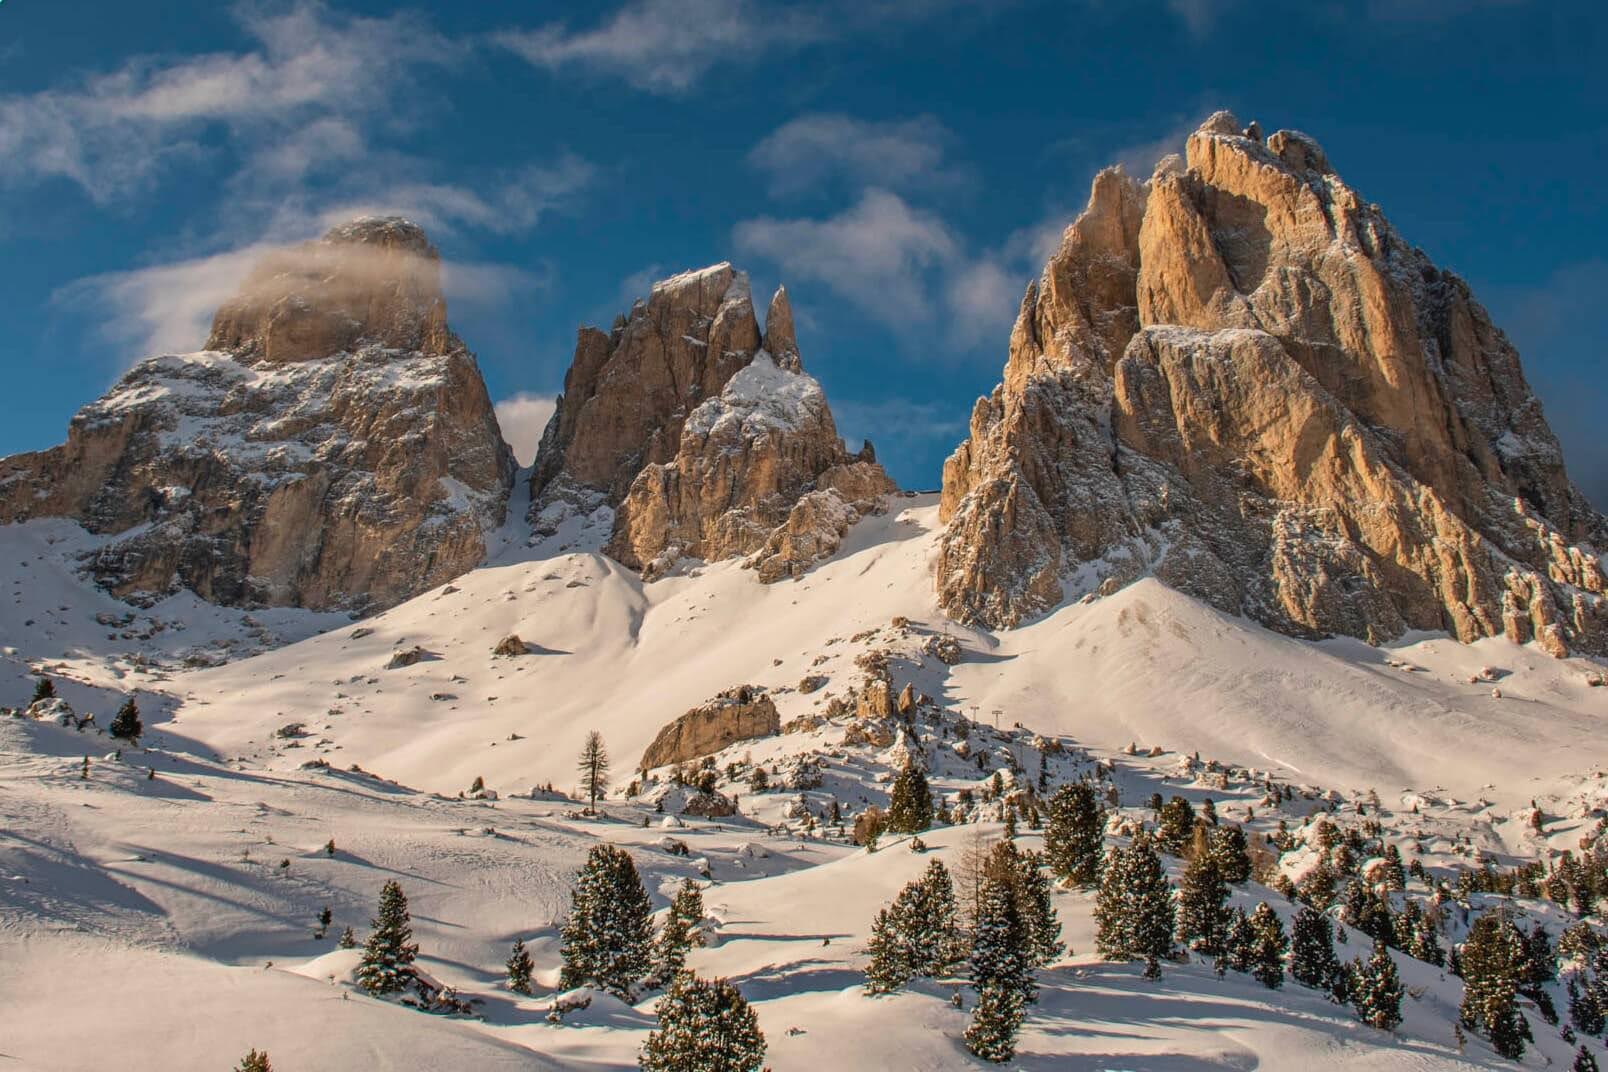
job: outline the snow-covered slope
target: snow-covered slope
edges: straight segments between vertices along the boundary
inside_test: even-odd
[[[913,741],[854,743],[845,718],[725,750],[715,765],[825,763],[826,783],[806,799],[815,815],[827,795],[853,810],[882,800],[900,748],[927,749],[935,787],[948,795],[988,777],[1004,752],[1030,758],[1034,733],[1056,741],[1055,780],[1104,764],[1134,815],[1151,792],[1213,800],[1227,819],[1255,813],[1256,833],[1335,804],[1347,817],[1376,788],[1392,835],[1415,832],[1429,866],[1534,857],[1574,844],[1605,799],[1597,764],[1608,743],[1608,691],[1586,683],[1601,667],[1495,641],[1468,647],[1430,636],[1387,649],[1291,640],[1145,581],[1002,635],[956,628],[937,613],[931,583],[937,505],[915,496],[855,525],[839,554],[796,580],[763,586],[736,562],[694,568],[648,585],[595,552],[524,547],[510,529],[499,557],[453,582],[362,622],[290,611],[254,615],[169,600],[116,627],[95,619],[129,612],[72,575],[73,526],[51,521],[0,528],[5,703],[25,702],[28,670],[46,667],[73,706],[105,716],[135,688],[150,729],[141,749],[27,719],[0,719],[0,952],[5,1051],[27,1068],[77,1069],[112,1051],[131,1069],[226,1067],[252,1046],[268,1048],[278,1068],[628,1068],[653,1021],[651,998],[632,1008],[606,998],[554,1025],[547,1022],[570,876],[597,838],[630,848],[659,907],[682,877],[702,877],[712,942],[691,957],[699,973],[730,975],[757,1006],[772,1068],[973,1068],[947,986],[925,985],[873,1001],[859,988],[870,919],[926,861],[895,840],[875,854],[798,829],[792,788],[763,794],[722,773],[722,792],[742,792],[741,814],[725,820],[669,819],[622,793],[644,748],[665,723],[734,684],[767,687],[785,723],[854,699],[871,652],[883,652],[895,692],[908,681],[949,728]],[[1405,957],[1406,1022],[1394,1037],[1359,1025],[1345,1010],[1298,986],[1271,993],[1244,976],[1218,981],[1206,965],[1169,965],[1159,985],[1093,956],[1090,895],[1063,891],[1055,899],[1074,953],[1047,972],[1020,1044],[1020,1067],[1110,1069],[1503,1067],[1478,1039],[1460,1056],[1450,1026],[1461,984]],[[343,926],[364,935],[380,884],[395,877],[408,892],[425,969],[480,1002],[478,1020],[430,1016],[366,998],[349,984],[353,956],[332,947]],[[592,821],[533,785],[572,790],[580,741],[596,728],[616,760],[609,818]],[[516,935],[530,945],[542,985],[531,999],[501,989],[501,964]],[[923,835],[951,865],[975,837],[998,837],[999,824],[984,820]],[[63,1037],[61,1015],[89,988],[110,998]],[[1260,800],[1267,777],[1302,790],[1275,809]],[[923,649],[947,632],[962,648],[953,667]],[[191,648],[237,657],[221,666],[183,667]],[[980,753],[949,755],[964,715]],[[1188,757],[1194,752],[1231,768],[1218,786]],[[1531,797],[1556,819],[1541,836],[1527,822]],[[492,647],[516,633],[528,654],[494,657]],[[1253,884],[1235,894],[1242,904],[1283,899]],[[500,800],[460,799],[477,776]],[[324,940],[311,935],[325,904],[336,920]],[[1541,1052],[1563,1061],[1562,1041],[1542,1031]],[[388,669],[394,653],[418,647],[419,662]]]

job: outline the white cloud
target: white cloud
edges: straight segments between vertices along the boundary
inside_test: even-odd
[[[960,176],[958,170],[946,164],[943,157],[953,135],[935,118],[927,115],[904,121],[875,122],[838,114],[808,114],[789,121],[757,144],[747,156],[751,165],[769,174],[772,194],[787,195],[839,178],[860,186],[873,184],[885,188],[954,183]]]
[[[398,93],[420,65],[447,63],[462,55],[461,49],[407,15],[367,18],[335,15],[318,3],[304,2],[273,16],[245,7],[239,21],[255,43],[249,50],[167,59],[147,57],[131,61],[116,71],[81,78],[66,87],[0,97],[0,182],[18,186],[62,178],[77,184],[96,202],[108,202],[145,186],[172,161],[201,153],[201,136],[214,127],[225,131],[227,144],[247,156],[263,149],[271,165],[294,177],[304,173],[315,148],[350,154],[361,146],[357,121],[381,115],[392,120]]]
[[[835,216],[820,220],[760,218],[738,223],[733,238],[738,249],[769,258],[797,277],[816,279],[869,315],[895,327],[931,318],[930,278],[933,271],[956,260],[960,247],[950,228],[937,217],[914,208],[897,195],[886,190],[870,189],[851,207]]]
[[[556,409],[556,397],[522,392],[495,402],[495,410],[504,440],[508,442],[521,466],[532,465],[543,431]]]
[[[764,6],[752,0],[634,0],[589,29],[576,30],[556,23],[533,30],[504,32],[495,40],[532,64],[553,70],[576,67],[619,77],[639,89],[670,93],[685,91],[722,61],[754,62],[771,46],[801,44],[824,37],[825,25],[811,14]]]

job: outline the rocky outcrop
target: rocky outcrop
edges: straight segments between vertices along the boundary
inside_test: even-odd
[[[754,314],[746,276],[723,264],[663,281],[607,334],[583,328],[558,408],[546,431],[534,471],[532,517],[537,533],[550,532],[575,513],[613,509],[606,553],[652,579],[684,559],[718,560],[747,555],[762,582],[782,579],[835,552],[850,525],[896,488],[877,464],[869,444],[857,455],[846,452],[819,384],[802,369],[787,293],[780,288],[771,300],[763,333]]]
[[[740,686],[725,691],[715,698],[686,712],[662,728],[643,755],[639,768],[647,770],[713,754],[740,741],[775,735],[780,732],[779,714],[772,699],[764,690],[751,686]]]
[[[1022,302],[1001,384],[973,408],[970,435],[945,465],[937,580],[941,603],[956,619],[1008,627],[1082,591],[1109,590],[1145,572],[1223,609],[1302,637],[1344,633],[1380,643],[1412,629],[1445,630],[1466,641],[1492,635],[1538,641],[1553,653],[1608,651],[1608,614],[1598,557],[1608,526],[1568,479],[1560,450],[1511,346],[1457,276],[1437,268],[1336,176],[1316,141],[1288,130],[1266,138],[1219,112],[1188,139],[1187,160],[1167,158],[1145,184],[1110,169],[1097,176],[1087,207]]]
[[[106,538],[84,567],[112,592],[140,602],[185,587],[216,603],[372,611],[392,605],[474,567],[485,553],[487,532],[501,524],[514,468],[474,358],[446,326],[437,254],[418,227],[396,218],[364,218],[334,229],[320,240],[269,255],[217,316],[206,352],[148,358],[72,419],[64,446],[0,460],[0,521],[63,515]]]

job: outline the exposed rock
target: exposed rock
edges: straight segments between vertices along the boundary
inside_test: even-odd
[[[931,655],[946,665],[955,665],[961,660],[962,650],[958,640],[952,637],[940,635],[932,635],[923,643],[922,650],[925,654]]]
[[[900,715],[908,716],[915,710],[917,702],[913,683],[907,683],[900,692],[897,701],[897,709]]]
[[[828,678],[822,675],[811,674],[802,678],[796,687],[799,694],[809,694],[819,690],[828,682]]]
[[[403,668],[414,665],[426,658],[429,653],[419,645],[399,650],[393,653],[386,665],[387,669]]]
[[[493,656],[500,657],[515,657],[528,654],[530,647],[516,634],[509,634],[500,640],[494,647],[492,651]]]
[[[855,715],[861,719],[878,719],[890,717],[896,708],[890,683],[884,678],[871,678],[864,683],[857,697]]]
[[[973,410],[970,435],[945,465],[937,590],[945,610],[961,621],[1008,627],[1061,603],[1068,584],[1106,593],[1146,572],[1213,605],[1296,636],[1346,634],[1381,643],[1412,629],[1447,630],[1466,642],[1499,633],[1552,651],[1608,652],[1608,610],[1597,556],[1608,527],[1573,484],[1512,347],[1458,279],[1403,242],[1380,213],[1341,182],[1315,140],[1282,130],[1262,140],[1221,112],[1188,139],[1187,167],[1165,161],[1143,185],[1112,168],[1097,175],[1087,207],[1022,303],[1001,385]]]
[[[731,798],[717,791],[693,793],[682,806],[681,814],[710,819],[727,817],[736,814],[736,804]]]
[[[869,451],[846,453],[818,383],[803,372],[786,292],[776,291],[762,335],[744,274],[722,264],[662,281],[607,333],[582,328],[563,396],[546,430],[532,479],[534,527],[543,535],[577,513],[605,516],[611,531],[606,553],[654,579],[685,558],[711,561],[746,555],[763,582],[789,577],[837,549],[849,525],[895,489]]]
[[[779,714],[771,698],[763,689],[745,685],[724,691],[714,699],[688,711],[668,724],[660,731],[644,753],[640,767],[647,770],[713,754],[739,741],[774,735],[780,732]]]
[[[437,254],[417,227],[403,220],[367,218],[331,230],[322,240],[270,255],[250,276],[238,297],[219,310],[206,352],[148,358],[72,419],[64,446],[0,460],[0,522],[63,515],[108,538],[83,564],[96,580],[116,594],[145,602],[185,586],[211,602],[376,611],[438,585],[481,561],[487,532],[501,524],[515,467],[474,359],[446,326]]]

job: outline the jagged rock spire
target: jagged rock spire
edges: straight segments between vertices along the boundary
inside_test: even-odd
[[[1608,540],[1608,525],[1574,486],[1513,349],[1460,280],[1401,239],[1379,211],[1341,182],[1316,140],[1290,129],[1266,136],[1219,111],[1188,139],[1186,161],[1164,161],[1147,184],[1110,169],[1096,177],[1090,201],[1022,303],[1001,385],[973,409],[970,436],[945,465],[938,589],[943,606],[960,619],[1008,626],[1060,603],[1073,573],[1111,588],[1146,571],[1221,608],[1299,635],[1342,633],[1382,642],[1410,629],[1447,630],[1467,641],[1499,633],[1552,650],[1608,651],[1608,610],[1596,554]]]

